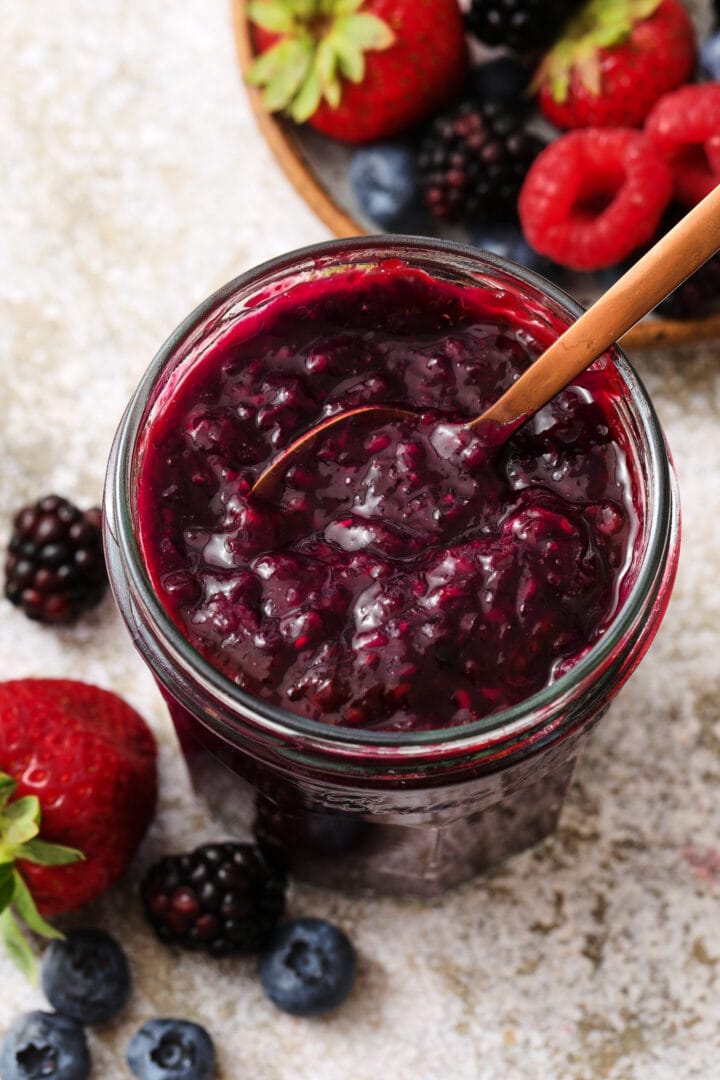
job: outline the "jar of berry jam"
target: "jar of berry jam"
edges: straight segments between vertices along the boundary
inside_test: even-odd
[[[666,610],[679,554],[679,511],[674,473],[658,421],[643,386],[619,348],[610,351],[502,445],[467,436],[451,423],[480,414],[580,311],[576,304],[548,281],[500,258],[442,240],[370,237],[322,244],[274,260],[231,281],[193,312],[161,348],[130,403],[113,444],[105,495],[105,539],[111,582],[122,616],[165,696],[194,781],[222,820],[237,834],[251,834],[300,878],[357,891],[413,895],[434,895],[546,837],[554,828],[579,754],[610,702],[646,651]],[[284,481],[270,499],[250,492],[256,475],[294,438],[334,412],[372,402],[399,404],[413,413],[391,422],[338,424],[289,466]]]

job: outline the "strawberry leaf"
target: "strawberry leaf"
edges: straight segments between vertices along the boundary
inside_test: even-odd
[[[265,85],[263,100],[265,107],[271,112],[286,108],[302,87],[312,63],[312,48],[308,39],[304,38],[296,40],[288,41],[283,66]]]
[[[26,796],[7,805],[4,810],[0,822],[3,840],[3,847],[12,852],[39,833],[40,809],[39,799],[35,796]]]
[[[24,844],[20,855],[23,860],[45,866],[61,866],[84,860],[84,854],[77,849],[58,844],[50,843],[38,838],[34,838]]]
[[[292,55],[293,41],[288,39],[277,43],[265,52],[259,55],[252,64],[247,75],[247,81],[252,85],[263,86],[269,83],[280,74],[281,74],[288,55]]]
[[[293,120],[298,123],[303,123],[318,109],[322,96],[322,86],[317,70],[313,66],[301,90],[292,104],[289,111]]]
[[[14,792],[17,786],[16,781],[6,774],[0,772],[0,810],[1,812]]]
[[[361,10],[364,0],[251,0],[248,9],[250,19],[265,29],[280,35],[280,39],[254,59],[247,77],[248,84],[262,88],[264,105],[271,113],[283,110],[298,124],[308,120],[325,100],[331,108],[337,108],[342,100],[343,79],[360,84],[365,74],[364,52],[390,48],[396,37],[386,22],[374,15]]]
[[[11,902],[15,886],[14,882],[12,864],[5,864],[0,867],[0,912],[4,911],[10,904]]]
[[[29,929],[45,937],[54,938],[63,938],[62,933],[49,924],[40,914],[28,888],[18,871],[14,869],[13,873],[14,889],[12,899],[13,906],[19,916]]]
[[[290,4],[285,0],[253,0],[248,6],[247,12],[249,20],[254,24],[272,33],[285,34],[292,33],[296,28],[295,17]]]
[[[290,0],[290,1],[298,19],[305,22],[310,21],[323,13],[323,0]]]
[[[362,50],[353,42],[339,35],[335,35],[333,42],[340,72],[351,82],[358,84],[362,82],[365,70],[365,63]]]
[[[318,46],[315,63],[316,71],[322,87],[323,96],[331,107],[335,108],[339,105],[341,96],[341,86],[337,76],[338,58],[334,48],[332,34],[322,40]]]
[[[363,50],[384,50],[392,46],[395,40],[395,36],[389,26],[378,17],[367,13],[359,13],[338,19],[336,25],[337,32]]]
[[[0,936],[10,957],[23,974],[34,984],[37,977],[37,969],[34,955],[27,941],[21,932],[17,922],[10,909],[6,908],[0,915]]]
[[[16,789],[16,783],[4,774],[0,774],[0,937],[4,942],[10,956],[23,973],[34,979],[36,965],[32,950],[19,925],[18,918],[29,930],[46,937],[56,938],[64,936],[43,918],[38,910],[30,890],[15,865],[17,860],[24,860],[40,865],[62,867],[85,857],[81,852],[73,848],[49,842],[40,838],[41,803],[36,796],[30,795],[8,801]]]
[[[365,0],[333,0],[329,0],[332,4],[332,11],[337,16],[352,14],[359,10]]]

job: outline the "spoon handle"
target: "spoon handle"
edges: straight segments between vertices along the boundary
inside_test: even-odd
[[[627,331],[715,253],[720,247],[720,186],[717,186],[648,251],[554,342],[497,401],[469,426],[481,426],[488,422],[518,425],[549,401]]]

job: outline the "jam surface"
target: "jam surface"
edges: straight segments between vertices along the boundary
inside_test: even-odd
[[[356,269],[301,283],[253,308],[226,335],[193,358],[182,378],[154,407],[140,447],[137,511],[139,540],[151,580],[164,607],[199,652],[245,690],[307,718],[368,729],[409,731],[461,725],[520,702],[566,672],[607,628],[628,590],[637,522],[633,464],[612,405],[624,392],[614,365],[604,359],[550,403],[504,445],[493,448],[446,426],[485,409],[563,328],[553,316],[506,288],[460,287],[393,262],[371,271]],[[335,427],[292,465],[272,502],[248,496],[253,480],[279,450],[326,415],[370,402],[411,405],[418,416],[379,425],[359,420]]]

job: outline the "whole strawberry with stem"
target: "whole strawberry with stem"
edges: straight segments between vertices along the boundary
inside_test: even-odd
[[[639,127],[655,102],[664,94],[675,89],[691,78],[696,58],[696,43],[694,29],[688,13],[679,0],[590,0],[567,26],[562,37],[545,56],[536,73],[532,87],[538,92],[538,104],[545,117],[560,128],[611,126]]]
[[[263,89],[263,103],[270,112],[282,111],[298,123],[306,122],[326,135],[355,144],[388,137],[411,127],[438,111],[461,87],[467,71],[468,56],[462,17],[457,0],[252,0],[247,8],[258,56],[249,73],[248,82]]]
[[[102,895],[124,871],[152,819],[156,800],[156,745],[151,732],[140,715],[115,694],[79,681],[55,679],[25,679],[0,682],[0,932],[17,963],[28,972],[34,967],[31,949],[20,929],[16,915],[34,932],[57,935],[42,917],[72,911]]]

